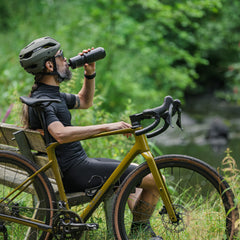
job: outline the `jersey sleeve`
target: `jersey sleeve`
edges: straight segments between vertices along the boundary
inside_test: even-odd
[[[61,93],[61,97],[65,99],[68,109],[73,109],[76,103],[76,98],[77,96],[73,94],[67,93]]]
[[[44,113],[46,122],[46,125],[49,126],[52,122],[59,121],[59,117],[58,119],[55,108],[53,104],[50,105],[44,109]]]

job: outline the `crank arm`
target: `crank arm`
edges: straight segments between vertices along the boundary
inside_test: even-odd
[[[62,225],[66,233],[67,232],[71,233],[75,232],[84,231],[97,230],[99,226],[98,224],[94,223],[71,223],[67,224],[63,222],[62,221]]]

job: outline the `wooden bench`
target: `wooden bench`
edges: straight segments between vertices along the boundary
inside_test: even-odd
[[[46,153],[46,147],[45,142],[40,132],[28,129],[23,128],[9,124],[4,123],[0,123],[0,150],[5,150],[17,152],[21,154],[30,160],[36,163],[40,166],[45,165],[48,161],[48,157]],[[84,193],[86,192],[79,192],[67,194],[68,201],[70,206],[74,206],[82,204],[89,202],[92,199]],[[112,209],[113,197],[109,197],[104,200],[104,208],[107,225],[109,229],[111,229],[109,224],[111,224],[111,218],[112,218],[110,209]],[[53,173],[50,168],[46,173],[50,181],[57,196],[58,196],[58,190]],[[2,175],[0,171],[0,181]],[[11,181],[8,182],[11,184]]]

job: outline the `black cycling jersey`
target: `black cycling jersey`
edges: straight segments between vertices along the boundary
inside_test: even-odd
[[[56,149],[56,156],[63,175],[63,182],[66,192],[72,192],[83,191],[87,188],[90,188],[98,186],[108,178],[120,162],[115,160],[110,159],[88,158],[86,153],[82,147],[81,143],[78,141],[76,142],[68,143],[59,145]],[[71,126],[71,114],[68,110],[73,108],[76,102],[76,95],[71,94],[61,93],[59,86],[53,86],[40,83],[37,89],[33,92],[32,97],[39,98],[49,98],[60,99],[62,103],[52,103],[44,109],[44,114],[47,126],[55,121],[60,121],[65,126]],[[33,108],[29,107],[29,124],[32,129],[40,129],[42,128],[37,114]],[[120,184],[126,176],[137,166],[134,165],[130,165],[116,185]],[[56,141],[52,136],[51,142]]]
[[[55,121],[59,121],[65,126],[71,126],[71,115],[68,109],[72,109],[76,102],[76,96],[71,94],[60,93],[58,86],[53,86],[47,85],[40,83],[36,91],[33,92],[32,97],[39,98],[49,98],[60,99],[62,103],[53,103],[46,107],[44,113],[47,126],[51,124],[51,123]],[[87,157],[87,155],[82,147],[80,141],[62,144],[56,148],[56,154],[58,161],[60,167],[63,173],[67,171],[67,170],[77,162],[82,161]],[[29,121],[31,129],[41,129],[42,127],[40,123],[39,119],[36,113],[33,108],[29,107]],[[52,142],[56,141],[53,137]]]

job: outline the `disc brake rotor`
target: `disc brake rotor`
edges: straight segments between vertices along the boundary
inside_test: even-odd
[[[173,205],[175,210],[178,221],[175,223],[174,223],[170,220],[166,210],[161,210],[160,213],[163,225],[165,228],[166,229],[171,232],[179,233],[185,230],[189,223],[190,217],[189,212],[183,206],[179,205]]]

